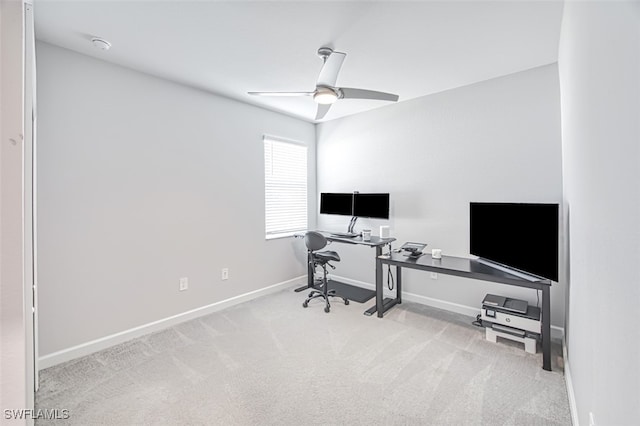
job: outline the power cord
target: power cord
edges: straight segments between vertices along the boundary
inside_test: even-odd
[[[481,316],[479,313],[476,317],[476,320],[472,322],[472,325],[480,327],[482,327],[484,326],[482,322]]]
[[[393,290],[395,286],[394,278],[391,269],[391,265],[387,265],[388,270],[387,277],[387,285],[389,290]]]
[[[391,269],[391,265],[387,265],[388,270],[387,275],[387,285],[389,290],[393,290],[395,288],[395,284],[393,275]],[[392,250],[392,244],[388,242],[389,250],[388,255],[391,256]]]

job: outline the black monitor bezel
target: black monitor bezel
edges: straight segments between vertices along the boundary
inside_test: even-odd
[[[345,216],[353,216],[353,193],[335,193],[320,193],[320,208],[319,210],[320,214],[340,215]],[[339,210],[327,209],[327,202],[329,197],[334,198],[350,198],[350,209]]]
[[[377,219],[383,219],[385,220],[389,219],[390,201],[390,197],[389,193],[354,193],[353,216],[358,217]],[[384,202],[383,214],[372,210],[370,205],[368,209],[361,203],[359,207],[358,201],[363,200],[370,197],[378,198]]]

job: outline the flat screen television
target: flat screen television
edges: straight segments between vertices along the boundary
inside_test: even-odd
[[[558,204],[529,203],[500,203],[470,202],[470,253],[483,259],[543,278],[558,282],[558,234],[559,208]]]
[[[353,216],[360,217],[387,219],[389,218],[389,193],[354,193],[354,201]]]
[[[320,214],[344,215],[351,216],[353,215],[353,193],[321,193],[320,202]]]

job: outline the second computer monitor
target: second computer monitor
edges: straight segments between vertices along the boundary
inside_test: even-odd
[[[352,196],[354,197],[353,208],[353,216],[360,217],[387,219],[389,218],[389,193],[356,193]]]

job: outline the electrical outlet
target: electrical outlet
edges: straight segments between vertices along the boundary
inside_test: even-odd
[[[229,269],[227,268],[222,268],[221,273],[221,279],[224,280],[228,280],[229,278]]]
[[[179,291],[183,291],[188,290],[188,279],[187,277],[183,277],[179,279]]]
[[[434,272],[431,272],[430,275],[431,279],[435,279],[434,280],[438,279],[438,273]]]

